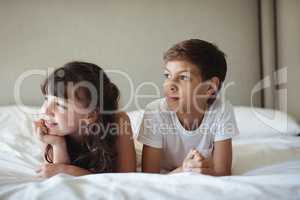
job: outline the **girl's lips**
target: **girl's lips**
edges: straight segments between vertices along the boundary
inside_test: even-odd
[[[45,124],[47,128],[53,128],[58,125],[57,124],[57,123],[46,121],[45,120]]]

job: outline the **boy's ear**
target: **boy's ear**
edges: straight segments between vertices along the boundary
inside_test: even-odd
[[[219,78],[215,77],[212,77],[210,80],[210,84],[208,90],[208,95],[215,95],[218,90],[220,83],[220,82]]]

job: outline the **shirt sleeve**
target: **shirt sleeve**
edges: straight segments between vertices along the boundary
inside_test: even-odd
[[[158,117],[159,117],[158,111],[154,112],[155,111],[145,111],[140,129],[139,133],[137,137],[137,140],[145,145],[156,148],[162,148],[162,136],[159,130],[158,125],[160,124],[159,121]]]
[[[229,103],[225,103],[223,108],[221,108],[220,117],[216,121],[216,125],[213,131],[214,133],[214,141],[220,141],[224,140],[229,139],[239,134],[239,132],[236,121],[232,105]]]

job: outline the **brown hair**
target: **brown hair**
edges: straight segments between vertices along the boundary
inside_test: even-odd
[[[112,83],[103,70],[103,69],[96,65],[91,63],[74,61],[76,62],[70,62],[55,70],[44,82],[41,87],[42,93],[45,95],[51,95],[67,99],[68,97],[67,85],[70,83],[74,84],[85,81],[93,85],[96,90],[92,92],[84,87],[80,87],[74,92],[76,99],[85,105],[92,101],[92,98],[97,98],[96,111],[101,112],[97,122],[104,129],[100,129],[99,131],[82,135],[82,144],[78,144],[69,137],[65,136],[66,139],[68,152],[71,160],[71,164],[90,170],[92,172],[112,172],[115,168],[116,153],[115,146],[116,136],[117,138],[116,129],[112,128],[116,121],[115,111],[118,109],[119,91],[116,85]],[[47,145],[44,157],[49,163],[53,162],[51,157],[52,147],[51,145]],[[104,130],[110,130],[106,134]]]
[[[181,60],[189,62],[197,66],[200,72],[203,79],[208,80],[213,77],[217,77],[220,81],[220,86],[219,84],[218,91],[221,87],[221,86],[225,79],[227,70],[227,65],[225,55],[222,51],[218,49],[218,47],[211,43],[198,39],[189,39],[191,40],[186,40],[176,44],[169,49],[164,54],[163,59],[165,63],[170,61]]]

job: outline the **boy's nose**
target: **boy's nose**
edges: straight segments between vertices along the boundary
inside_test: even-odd
[[[168,91],[173,93],[178,91],[178,86],[176,82],[172,80],[169,80],[165,81],[164,85],[165,91]]]
[[[170,82],[169,81],[168,86],[169,91],[174,92],[176,92],[178,89],[178,85],[177,87],[176,83],[172,82]]]
[[[173,92],[177,91],[177,86],[173,84],[170,86],[170,90]]]

